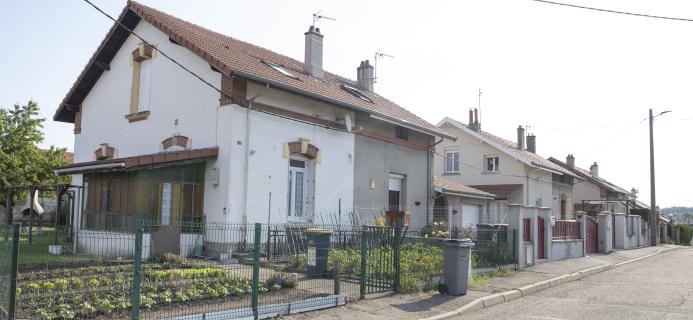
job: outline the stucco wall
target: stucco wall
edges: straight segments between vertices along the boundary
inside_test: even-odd
[[[436,152],[437,154],[434,158],[434,173],[451,181],[468,185],[520,184],[526,185],[527,181],[525,177],[526,173],[524,164],[508,155],[498,150],[490,145],[450,124],[445,123],[441,128],[458,138],[455,142],[447,138],[441,143],[436,146]],[[451,148],[459,148],[460,154],[460,173],[445,173],[445,150]],[[483,173],[485,155],[495,155],[499,156],[499,169],[505,174]],[[520,203],[524,204],[526,200],[522,186],[509,196],[508,200],[512,203]]]
[[[583,239],[576,239],[572,240],[553,240],[551,244],[551,260],[561,260],[582,257],[583,255],[583,249],[584,243]]]
[[[405,175],[402,188],[402,203],[403,209],[411,214],[413,224],[424,226],[432,217],[432,212],[426,206],[433,206],[433,200],[427,201],[429,190],[432,186],[427,168],[429,152],[357,135],[355,138],[354,165],[356,169],[354,173],[354,194],[353,205],[356,211],[363,216],[367,217],[387,209],[388,201],[388,182],[390,173]],[[357,114],[357,124],[365,129],[384,135],[394,136],[395,126]],[[410,130],[409,135],[409,141],[423,145],[427,145],[429,136]],[[375,179],[375,188],[371,189],[370,180]],[[415,202],[419,202],[418,207]]]

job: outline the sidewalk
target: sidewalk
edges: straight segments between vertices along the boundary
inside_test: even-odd
[[[618,251],[605,255],[598,255],[567,260],[543,263],[523,269],[511,276],[494,278],[468,290],[467,295],[458,297],[437,294],[433,295],[425,293],[390,295],[384,297],[361,300],[341,307],[283,317],[281,319],[357,319],[361,320],[392,319],[415,319],[428,317],[454,310],[478,298],[532,284],[559,276],[607,264],[612,265],[664,251],[676,246],[665,246],[647,247],[638,249]]]

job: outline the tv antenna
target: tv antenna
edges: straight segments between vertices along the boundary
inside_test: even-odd
[[[322,12],[320,11],[315,12],[317,13],[313,13],[313,22],[312,26],[314,27],[318,21],[322,20],[320,19],[336,21],[338,19],[330,17],[319,14]]]
[[[377,71],[378,61],[383,58],[395,58],[393,57],[395,56],[384,53],[379,50],[374,54],[374,72],[373,83],[377,83]]]

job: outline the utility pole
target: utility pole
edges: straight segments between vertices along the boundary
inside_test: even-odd
[[[653,134],[653,122],[654,118],[663,114],[671,112],[671,110],[663,111],[655,116],[654,117],[652,109],[649,109],[649,128],[650,150],[650,187],[651,205],[650,212],[650,236],[652,245],[659,245],[659,237],[658,216],[656,204],[655,181],[654,147]]]
[[[650,236],[652,245],[658,245],[659,240],[658,233],[658,219],[656,209],[655,181],[654,147],[653,134],[653,114],[652,109],[649,109],[649,130],[650,152],[650,201]]]

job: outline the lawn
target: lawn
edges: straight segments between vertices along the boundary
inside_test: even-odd
[[[23,234],[20,236],[19,255],[18,263],[21,271],[24,268],[36,268],[44,266],[55,266],[81,264],[92,261],[98,258],[92,256],[68,254],[62,255],[57,255],[49,254],[48,246],[54,244],[56,230],[52,227],[33,227],[34,234],[30,243],[28,234]],[[67,242],[69,235],[69,230],[65,229],[58,229],[58,243],[63,244]],[[24,231],[28,233],[28,228]]]

